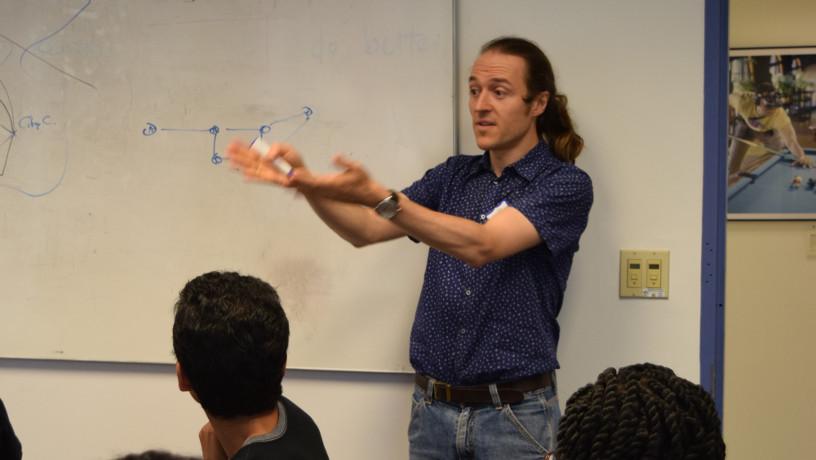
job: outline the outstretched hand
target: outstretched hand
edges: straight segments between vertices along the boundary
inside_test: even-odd
[[[283,143],[273,143],[267,152],[263,155],[253,149],[247,144],[239,140],[234,140],[227,146],[226,153],[232,167],[240,171],[246,179],[252,181],[269,182],[286,187],[294,187],[291,178],[296,171],[301,176],[307,177],[311,175],[307,170],[300,154],[293,146]],[[282,159],[292,167],[292,171],[288,175],[275,164],[277,158]]]
[[[388,195],[388,190],[373,181],[361,163],[352,160],[341,154],[336,154],[332,159],[332,163],[342,171],[318,175],[313,175],[304,169],[295,168],[290,178],[290,184],[302,192],[320,196],[334,200],[343,202],[363,205],[372,207]]]
[[[388,195],[388,190],[372,180],[368,173],[359,162],[354,161],[341,154],[336,154],[332,159],[332,163],[341,171],[317,175],[311,173],[304,163],[301,155],[293,146],[283,143],[272,144],[266,154],[262,155],[240,140],[235,140],[227,146],[226,153],[231,165],[242,173],[247,180],[272,183],[288,188],[294,188],[306,195],[318,196],[338,201],[372,207]],[[292,168],[288,175],[275,164],[277,158],[284,159]]]

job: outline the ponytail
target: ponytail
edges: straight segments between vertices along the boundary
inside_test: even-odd
[[[582,151],[584,144],[583,138],[575,132],[567,108],[567,96],[562,94],[557,94],[549,100],[544,113],[539,116],[536,121],[537,133],[548,142],[551,150],[556,157],[567,163],[574,164],[576,159]]]

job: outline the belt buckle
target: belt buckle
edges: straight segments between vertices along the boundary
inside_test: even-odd
[[[438,400],[442,399],[439,394],[439,386],[443,387],[445,392],[445,397],[444,402],[451,402],[451,390],[452,386],[448,383],[435,381],[433,384],[433,397]]]

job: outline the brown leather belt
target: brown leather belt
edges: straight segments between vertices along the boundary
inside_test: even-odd
[[[488,385],[453,386],[442,381],[433,381],[430,397],[435,400],[463,404],[492,404],[493,402]],[[523,401],[525,393],[550,386],[552,381],[550,372],[514,381],[497,384],[497,389],[501,402],[513,404]],[[427,392],[429,378],[421,374],[416,374],[414,382]]]

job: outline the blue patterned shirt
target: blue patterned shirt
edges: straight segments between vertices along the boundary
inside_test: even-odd
[[[485,223],[496,208],[505,204],[518,210],[534,225],[542,240],[541,244],[506,258],[475,268],[432,247],[429,252],[423,285],[409,343],[411,362],[416,371],[455,385],[504,382],[547,372],[559,367],[556,357],[559,329],[556,317],[560,310],[574,253],[578,250],[579,238],[586,227],[593,196],[591,180],[585,172],[555,157],[546,143],[540,142],[518,162],[505,168],[499,178],[492,171],[488,153],[478,156],[457,155],[425,173],[424,177],[402,191],[413,201],[439,212]]]

